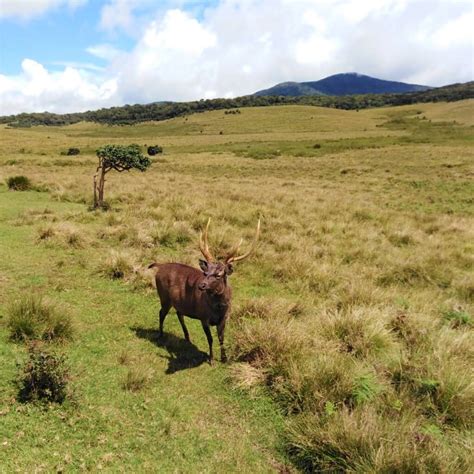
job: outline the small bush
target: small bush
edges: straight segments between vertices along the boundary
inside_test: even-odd
[[[29,357],[25,365],[21,370],[17,384],[19,389],[18,397],[21,402],[31,402],[40,401],[58,403],[62,403],[68,395],[69,369],[64,355],[57,354],[49,352],[43,347],[37,344],[31,344],[29,348]]]
[[[46,302],[40,297],[35,296],[31,296],[24,299],[18,300],[11,304],[7,311],[8,317],[7,325],[10,331],[10,337],[14,340],[40,339],[39,340],[71,339],[73,335],[73,328],[71,320],[67,315],[57,309],[53,304]]]
[[[162,147],[157,145],[152,145],[154,146],[150,146],[147,148],[147,152],[149,156],[155,156],[155,155],[163,153],[163,149]]]
[[[17,176],[15,176],[7,178],[7,185],[10,190],[17,191],[25,191],[31,189],[31,182],[28,177],[21,175]]]
[[[78,155],[80,154],[80,150],[79,148],[71,147],[71,149],[70,147],[66,153],[66,155],[71,156]]]

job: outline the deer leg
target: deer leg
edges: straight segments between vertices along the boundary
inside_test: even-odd
[[[177,315],[183,331],[186,341],[190,342],[190,340],[189,333],[185,324],[184,317],[182,313],[178,312],[177,311]]]
[[[206,322],[201,322],[202,324],[203,329],[206,335],[209,347],[209,359],[211,366],[213,363],[213,353],[212,346],[213,340],[210,328],[208,323]]]
[[[170,305],[163,305],[163,303],[159,313],[159,337],[162,337],[163,335],[163,327],[164,321],[170,309]]]
[[[220,347],[221,358],[221,362],[225,362],[227,361],[227,357],[225,352],[224,343],[224,333],[226,320],[225,319],[218,325],[217,330]]]

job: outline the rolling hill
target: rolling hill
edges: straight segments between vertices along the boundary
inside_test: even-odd
[[[58,114],[45,112],[41,113],[25,113],[8,116],[0,116],[0,124],[7,124],[12,127],[29,127],[38,125],[57,126],[77,123],[83,121],[100,123],[112,125],[123,125],[151,121],[160,121],[207,111],[253,107],[262,107],[284,105],[309,105],[348,110],[353,110],[395,105],[406,105],[418,103],[437,102],[443,101],[450,102],[474,98],[474,81],[456,84],[414,92],[347,95],[317,95],[283,96],[285,95],[267,96],[250,95],[229,99],[218,98],[187,102],[160,102],[120,106],[78,113]]]
[[[275,85],[274,87],[256,92],[254,95],[259,96],[296,96],[319,95],[333,95],[337,96],[342,95],[365,94],[396,93],[417,92],[432,89],[427,86],[384,80],[356,73],[343,73],[327,77],[318,81],[304,82],[286,82]]]

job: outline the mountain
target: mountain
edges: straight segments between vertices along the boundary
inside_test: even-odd
[[[114,125],[136,124],[141,122],[166,120],[177,117],[214,110],[237,109],[247,107],[265,107],[275,105],[308,105],[351,110],[396,105],[407,105],[420,103],[445,101],[449,102],[467,99],[474,99],[474,81],[461,84],[456,84],[415,92],[336,96],[332,95],[272,96],[246,96],[229,99],[210,99],[188,102],[157,102],[149,104],[136,104],[84,112],[64,114],[42,113],[24,113],[8,116],[0,116],[0,124],[7,124],[11,127],[29,127],[38,125],[57,126],[72,124],[83,121]]]
[[[290,96],[327,95],[338,96],[343,95],[366,94],[399,93],[424,91],[432,88],[427,86],[404,83],[379,79],[356,73],[344,73],[330,76],[318,81],[306,82],[286,82],[278,84],[271,88],[259,91],[254,94],[256,96]]]

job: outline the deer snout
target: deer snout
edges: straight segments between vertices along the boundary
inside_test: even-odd
[[[200,283],[198,286],[199,290],[204,291],[207,289],[207,284],[204,282]]]

